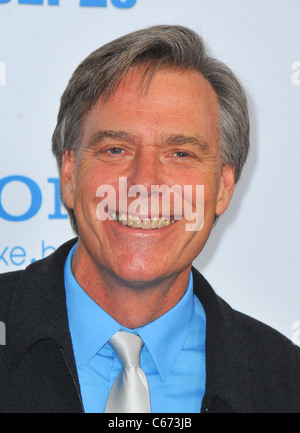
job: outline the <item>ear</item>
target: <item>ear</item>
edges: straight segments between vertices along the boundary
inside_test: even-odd
[[[230,166],[227,164],[222,167],[222,171],[219,185],[218,190],[216,204],[216,215],[220,215],[223,214],[229,205],[234,191],[235,181],[235,171],[234,167]]]
[[[66,204],[70,209],[74,209],[74,203],[76,180],[76,169],[75,154],[73,150],[66,150],[62,157],[62,163],[60,177],[61,186],[64,199]]]

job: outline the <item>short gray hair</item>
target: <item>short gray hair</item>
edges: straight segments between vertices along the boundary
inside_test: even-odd
[[[192,30],[182,26],[162,25],[139,30],[119,38],[101,47],[89,55],[75,70],[62,96],[57,120],[57,124],[52,137],[52,149],[57,161],[59,171],[61,170],[62,156],[66,150],[78,151],[81,141],[81,133],[82,125],[85,115],[94,105],[100,96],[107,100],[113,93],[121,81],[132,68],[143,65],[145,71],[152,76],[159,68],[168,67],[173,69],[190,70],[198,71],[210,84],[215,91],[219,102],[220,112],[219,132],[221,147],[220,151],[223,163],[235,167],[235,183],[239,180],[243,166],[247,158],[249,146],[249,119],[247,99],[245,91],[235,75],[225,64],[208,55],[202,38]],[[74,212],[66,206],[73,228],[77,233],[77,227]]]

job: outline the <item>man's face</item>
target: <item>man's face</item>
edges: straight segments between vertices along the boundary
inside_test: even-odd
[[[121,280],[138,284],[160,280],[187,270],[206,243],[216,215],[224,212],[228,205],[233,191],[234,179],[234,170],[221,164],[218,128],[219,122],[219,109],[216,95],[209,83],[198,72],[160,71],[155,74],[148,90],[140,93],[141,72],[137,69],[127,76],[113,96],[105,103],[101,98],[86,116],[83,126],[81,147],[76,156],[71,152],[65,152],[63,159],[61,181],[67,206],[74,209],[79,231],[82,264],[92,263],[99,271],[104,270],[116,276]],[[154,198],[153,185],[179,186],[184,193],[184,185],[193,185],[193,194],[190,200],[194,213],[197,208],[196,185],[204,185],[204,223],[201,230],[188,231],[186,216],[174,221],[175,215],[174,204],[170,206],[170,220],[158,228],[151,209],[151,202]],[[116,192],[115,214],[120,215],[127,212],[135,197],[127,197],[127,209],[123,209],[125,201],[119,202],[119,177],[126,178],[128,189],[134,185],[143,185],[143,202],[149,204],[147,214],[138,209],[122,222],[109,218],[105,220],[99,217],[99,204],[102,199],[97,196],[98,186],[111,185]],[[144,228],[130,227],[133,217],[140,225],[139,219],[144,220]],[[164,217],[160,204],[158,219]],[[164,196],[160,196],[161,204]]]

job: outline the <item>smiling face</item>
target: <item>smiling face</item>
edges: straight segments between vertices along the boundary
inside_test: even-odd
[[[146,92],[140,92],[141,72],[137,69],[128,75],[108,101],[104,102],[100,99],[87,114],[83,125],[81,146],[76,155],[71,151],[65,152],[62,163],[61,182],[66,204],[74,210],[79,231],[79,241],[77,260],[82,269],[93,269],[95,273],[107,272],[122,281],[145,284],[154,281],[159,281],[176,274],[189,273],[191,263],[203,248],[211,231],[215,216],[223,213],[229,204],[234,186],[234,169],[221,164],[218,128],[219,122],[219,108],[216,94],[208,82],[199,73],[192,71],[173,71],[161,70],[155,74]],[[150,214],[150,204],[155,195],[152,185],[165,185],[170,188],[176,184],[184,192],[184,185],[193,185],[192,208],[195,213],[197,206],[195,190],[196,185],[204,185],[204,223],[201,230],[187,231],[185,218],[176,220],[174,205],[170,206],[170,215],[164,215],[161,205],[155,215]],[[128,198],[126,206],[119,199],[119,177],[126,178],[127,190],[137,185],[143,186],[140,199],[149,204],[149,213],[138,209],[123,217],[135,198]],[[116,192],[117,201],[112,219],[100,220],[97,210],[100,200],[96,192],[101,185],[111,185]]]

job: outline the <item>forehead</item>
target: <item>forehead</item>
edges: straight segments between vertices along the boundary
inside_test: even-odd
[[[110,97],[106,100],[101,96],[86,117],[83,130],[84,135],[95,132],[101,128],[113,130],[118,127],[129,132],[140,127],[145,133],[154,130],[157,134],[161,133],[186,132],[208,136],[218,133],[219,113],[219,106],[216,93],[208,81],[199,72],[188,70],[171,70],[163,69],[156,72],[152,75],[145,75],[141,68],[136,68],[127,74]]]

